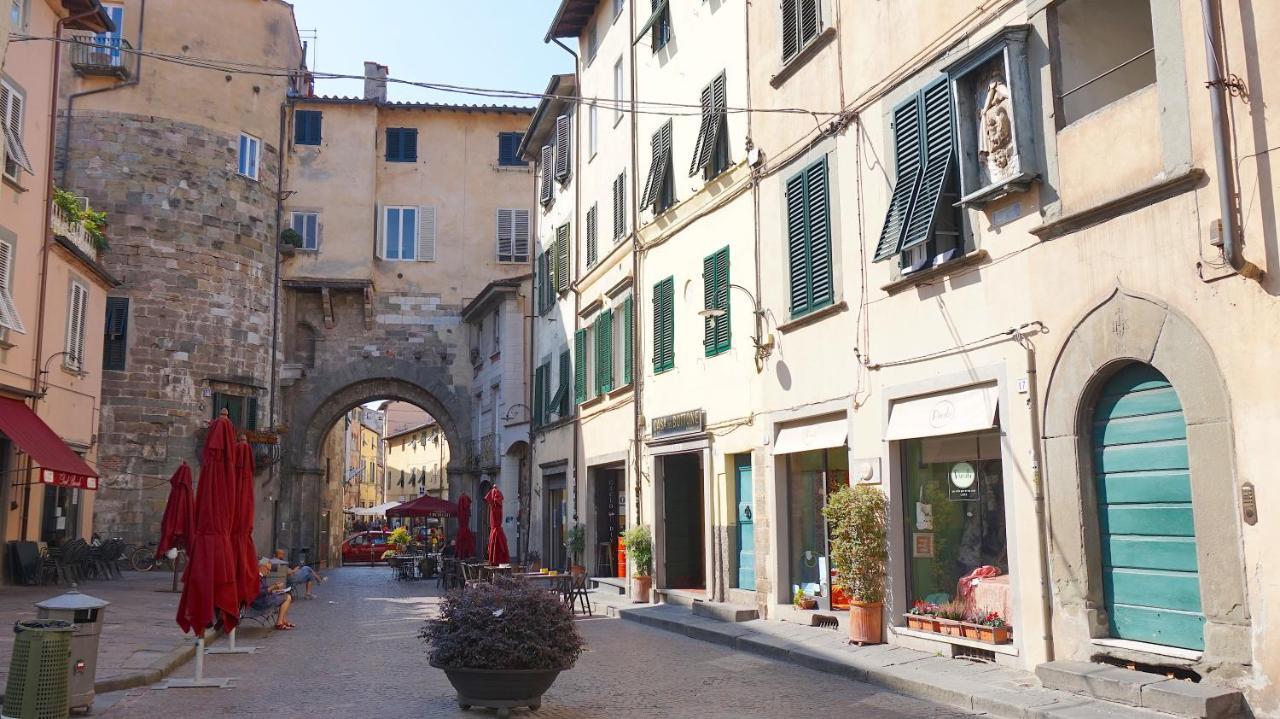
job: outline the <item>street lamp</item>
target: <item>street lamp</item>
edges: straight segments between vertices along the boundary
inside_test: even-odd
[[[774,345],[774,339],[772,334],[764,335],[765,312],[750,291],[741,285],[730,283],[728,288],[739,290],[747,295],[752,304],[755,326],[755,334],[751,338],[755,351],[754,359],[757,373],[763,371],[763,362],[770,355]],[[718,308],[709,308],[705,307],[697,312],[699,316],[712,319],[713,326],[719,319],[727,314],[726,310]]]

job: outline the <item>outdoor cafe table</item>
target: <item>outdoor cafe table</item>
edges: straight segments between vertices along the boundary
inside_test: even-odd
[[[548,589],[553,590],[563,595],[569,590],[572,575],[568,573],[559,573],[554,575],[538,572],[531,572],[514,575],[530,581],[546,581],[548,584]]]

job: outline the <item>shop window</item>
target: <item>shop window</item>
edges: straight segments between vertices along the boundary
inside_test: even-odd
[[[822,511],[829,495],[849,484],[847,448],[842,447],[788,454],[787,511],[788,515],[790,586],[789,597],[800,591],[819,599],[825,606],[833,608],[848,608],[848,598],[841,593],[832,596],[830,589],[833,575],[829,560],[829,532]]]
[[[918,600],[938,604],[954,601],[963,602],[970,613],[995,611],[1012,624],[1012,608],[999,431],[907,440],[901,444],[903,468],[902,507],[906,535],[908,603]],[[974,577],[976,573],[990,575],[976,584],[960,580]]]
[[[1147,0],[1116,3],[1109,0],[1068,0],[1054,7],[1055,42],[1054,47],[1058,75],[1057,82],[1060,126],[1066,126],[1157,81],[1151,9]]]
[[[41,540],[52,546],[56,546],[79,536],[80,506],[80,489],[48,485],[45,488],[41,535]]]

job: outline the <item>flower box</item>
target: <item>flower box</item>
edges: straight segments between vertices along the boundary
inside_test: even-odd
[[[954,620],[939,618],[935,621],[940,625],[940,633],[947,636],[962,637],[964,636],[962,624],[961,622]]]
[[[941,629],[937,618],[931,615],[909,614],[904,614],[909,629],[935,633],[940,633]]]
[[[992,644],[1006,644],[1011,642],[1012,629],[1009,625],[995,627],[982,625],[974,625],[977,629],[977,641]]]
[[[981,641],[980,636],[980,625],[964,622],[961,625],[961,630],[963,638],[976,641]]]

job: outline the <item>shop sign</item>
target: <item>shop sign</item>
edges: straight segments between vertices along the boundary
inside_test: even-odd
[[[953,465],[949,473],[948,498],[952,501],[976,501],[978,497],[978,479],[976,470],[973,465],[968,462],[959,462]]]
[[[705,424],[705,414],[703,410],[698,409],[652,418],[652,439],[664,438],[702,432]]]
[[[46,469],[41,469],[41,482],[50,485],[72,488],[95,490],[97,489],[98,478],[94,477],[63,472],[57,472]]]

